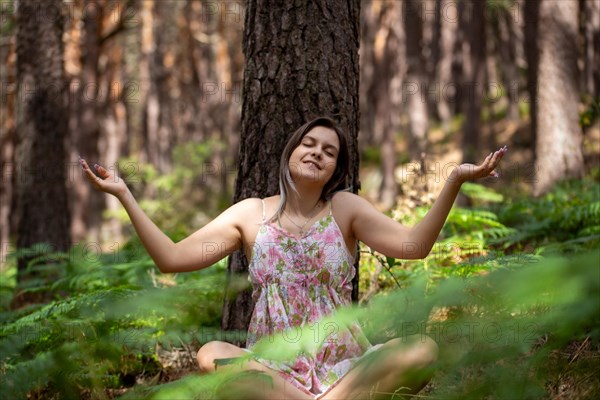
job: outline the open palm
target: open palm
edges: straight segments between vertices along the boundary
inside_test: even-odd
[[[94,167],[98,173],[99,177],[92,171],[85,160],[80,157],[79,161],[88,180],[99,190],[113,195],[119,197],[127,192],[127,187],[124,181],[120,178],[117,175],[114,171],[106,169],[96,164]]]
[[[474,180],[487,177],[498,177],[499,175],[495,170],[501,160],[508,149],[504,146],[498,150],[489,154],[482,163],[478,165],[466,163],[460,165],[455,171],[459,180],[463,182]]]

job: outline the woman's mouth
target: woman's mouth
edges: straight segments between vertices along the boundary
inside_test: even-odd
[[[321,169],[319,165],[315,162],[311,161],[305,161],[304,163],[314,167],[315,168],[319,170]]]

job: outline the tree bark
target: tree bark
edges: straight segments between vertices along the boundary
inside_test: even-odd
[[[449,133],[451,120],[454,108],[448,103],[455,102],[456,96],[449,93],[449,88],[452,81],[452,71],[454,51],[458,26],[457,18],[454,19],[450,16],[449,11],[451,5],[450,0],[438,0],[439,19],[440,29],[440,40],[439,53],[436,71],[437,81],[439,88],[440,95],[438,96],[437,107],[437,112],[442,123],[442,127],[445,133]]]
[[[468,53],[470,69],[466,71],[465,79],[461,89],[461,100],[465,114],[465,118],[463,140],[463,162],[475,162],[478,146],[481,127],[481,114],[483,99],[482,95],[485,88],[486,55],[485,22],[485,1],[477,1],[469,3],[464,16],[463,22],[467,24],[467,42],[469,49]]]
[[[405,9],[404,22],[406,45],[407,74],[403,92],[403,101],[406,105],[409,123],[409,149],[411,160],[416,161],[422,159],[427,149],[427,142],[428,120],[429,116],[427,104],[427,74],[423,52],[423,25],[421,3],[417,0],[408,0],[404,3]]]
[[[83,4],[83,34],[80,41],[81,61],[81,70],[79,76],[74,83],[77,89],[76,95],[71,105],[71,141],[75,144],[70,159],[75,160],[79,155],[92,162],[99,162],[98,142],[100,137],[98,108],[100,83],[99,81],[98,62],[100,54],[100,35],[102,30],[103,8],[96,0],[86,0]],[[89,239],[95,241],[100,239],[99,231],[105,195],[98,191],[85,182],[85,178],[79,173],[79,183],[73,186],[72,195],[71,230],[73,238],[77,241],[88,235]]]
[[[403,63],[404,49],[404,34],[402,20],[402,2],[367,2],[361,13],[362,31],[360,59],[361,63],[361,92],[366,95],[360,99],[362,145],[366,140],[370,145],[379,147],[381,156],[382,180],[379,190],[379,200],[384,208],[390,208],[395,204],[398,188],[395,178],[396,156],[396,135],[400,129],[400,118],[402,110],[402,85],[404,73]]]
[[[67,205],[66,172],[67,167],[64,141],[67,134],[67,120],[63,55],[63,27],[62,0],[52,0],[42,2],[31,0],[19,1],[17,12],[17,69],[18,91],[22,95],[17,102],[17,127],[18,143],[16,159],[20,166],[18,170],[18,214],[17,249],[27,248],[37,243],[48,243],[54,251],[67,251],[70,245],[69,212]],[[18,261],[17,279],[20,284],[29,277],[26,268],[30,257],[20,257]]]
[[[16,67],[14,54],[15,48],[15,34],[11,33],[3,37],[7,42],[0,46],[0,75],[2,79],[0,91],[1,98],[0,103],[0,165],[2,176],[0,180],[0,247],[0,251],[5,254],[12,250],[9,246],[16,230],[15,218],[17,213],[11,212],[16,203],[15,154],[16,135],[15,106],[17,95]],[[6,264],[6,257],[0,257],[0,271],[3,271]]]
[[[348,136],[351,161],[351,185],[354,192],[359,190],[357,137],[359,113],[358,93],[359,73],[358,53],[360,1],[324,0],[298,3],[274,2],[252,0],[247,3],[243,47],[246,60],[243,88],[242,118],[238,173],[235,190],[234,203],[249,197],[266,197],[278,193],[279,165],[280,156],[288,137],[302,124],[315,116],[326,115],[334,117]],[[226,295],[223,311],[222,328],[228,330],[246,330],[254,305],[249,291]],[[237,251],[230,259],[229,269],[230,275],[246,274],[248,265],[242,253]],[[357,299],[358,273],[353,283],[353,299]]]
[[[596,98],[600,95],[600,5],[600,1],[596,0],[583,0],[583,14],[581,19],[584,26],[585,49],[584,66],[583,83],[582,88],[584,92]]]
[[[577,62],[579,54],[578,31],[578,4],[576,0],[564,0],[560,1],[542,0],[539,9],[539,53],[538,74],[540,84],[537,88],[537,97],[538,109],[537,116],[536,153],[534,195],[540,195],[550,190],[557,181],[565,178],[583,176],[582,132],[578,118],[579,94],[579,72]]]
[[[537,96],[539,52],[538,47],[539,9],[540,3],[537,1],[525,1],[524,6],[524,15],[525,23],[524,27],[525,41],[525,54],[527,62],[527,90],[529,94],[529,111],[531,127],[530,132],[530,137],[531,143],[536,143],[537,125],[537,115],[538,111]]]

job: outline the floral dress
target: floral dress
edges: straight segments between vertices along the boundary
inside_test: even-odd
[[[249,271],[249,279],[253,286],[253,298],[255,305],[248,332],[247,346],[248,350],[262,337],[302,325],[318,323],[319,319],[330,314],[338,307],[351,304],[351,283],[355,273],[353,256],[347,250],[343,236],[332,214],[330,202],[330,213],[316,222],[299,238],[274,223],[268,223],[265,218],[265,207],[263,202],[263,218],[253,248]],[[299,354],[294,361],[288,362],[271,361],[257,357],[257,361],[277,371],[287,381],[304,392],[316,398],[328,391],[347,373],[360,357],[380,346],[371,346],[358,324],[339,329],[329,329],[331,334],[315,352]]]

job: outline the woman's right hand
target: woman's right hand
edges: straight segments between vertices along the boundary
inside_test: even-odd
[[[84,158],[79,157],[79,161],[88,180],[100,191],[111,194],[119,198],[127,193],[128,189],[124,181],[120,178],[112,171],[107,170],[97,164],[94,165],[95,170],[98,171],[98,176],[91,170]]]

